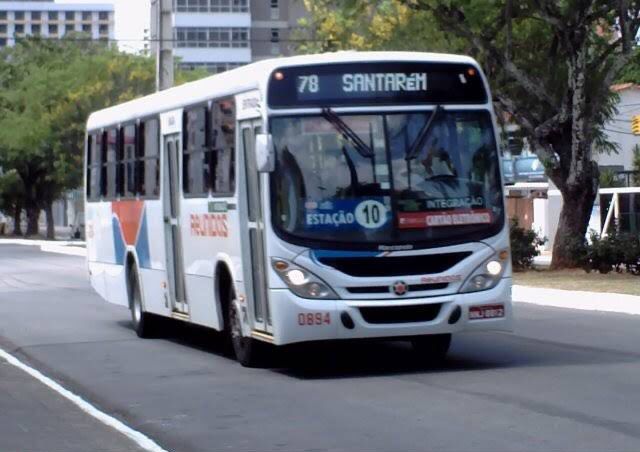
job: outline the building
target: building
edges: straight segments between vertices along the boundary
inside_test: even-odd
[[[182,68],[190,69],[202,67],[214,73],[222,72],[261,59],[290,55],[295,51],[291,39],[292,32],[297,26],[298,20],[307,14],[301,0],[175,0],[172,21],[175,41],[174,54]],[[152,16],[151,37],[157,37],[156,22]],[[154,44],[151,51],[155,51]]]
[[[41,36],[45,38],[60,38],[70,32],[86,33],[94,39],[114,39],[114,7],[110,4],[85,4],[55,3],[51,0],[38,1],[0,0],[0,47],[13,46],[16,40],[26,36]]]
[[[252,61],[256,61],[279,56],[290,56],[295,54],[295,32],[298,27],[298,21],[309,14],[301,0],[253,0],[251,4],[251,39]]]
[[[629,83],[612,85],[611,90],[618,94],[619,100],[616,106],[617,112],[609,122],[605,125],[604,130],[610,142],[618,144],[619,148],[618,153],[600,153],[595,155],[595,159],[598,163],[601,169],[609,169],[617,172],[633,170],[633,152],[635,147],[640,145],[640,136],[632,134],[632,123],[633,117],[640,114],[640,85]]]

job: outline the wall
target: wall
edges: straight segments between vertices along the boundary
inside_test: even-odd
[[[640,115],[640,86],[636,86],[619,92],[620,99],[617,107],[619,111],[609,123],[605,127],[605,132],[611,141],[619,145],[620,149],[617,154],[613,153],[609,155],[605,154],[599,154],[594,157],[600,166],[608,165],[615,165],[624,166],[624,170],[632,170],[633,147],[637,144],[640,144],[640,136],[631,135],[631,120],[633,115]]]

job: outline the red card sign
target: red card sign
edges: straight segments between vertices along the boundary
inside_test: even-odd
[[[478,209],[467,211],[447,211],[425,212],[411,212],[399,213],[399,229],[423,228],[445,226],[453,226],[479,224],[490,224],[492,221],[492,212],[488,209]]]

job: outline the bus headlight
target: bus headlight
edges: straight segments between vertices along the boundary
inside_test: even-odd
[[[498,255],[493,256],[484,262],[474,270],[462,286],[461,293],[473,292],[491,289],[496,286],[502,277],[507,266],[506,260],[509,258],[509,253],[505,251],[501,251]]]
[[[310,299],[338,299],[337,294],[323,281],[318,277],[309,271],[286,260],[277,258],[271,258],[272,267],[292,292],[300,297]]]

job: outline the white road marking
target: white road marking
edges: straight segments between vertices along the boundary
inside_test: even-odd
[[[608,312],[620,313],[636,315],[640,315],[640,296],[612,293],[604,293],[580,291],[572,291],[557,289],[542,288],[514,285],[512,288],[512,298],[514,302],[521,302],[556,307],[582,310]]]
[[[77,395],[71,392],[37,370],[30,367],[2,349],[0,349],[0,356],[10,364],[20,369],[33,377],[71,402],[85,412],[99,421],[121,433],[130,439],[140,447],[150,452],[168,452],[150,438],[140,432],[134,430],[115,418],[101,411]]]

